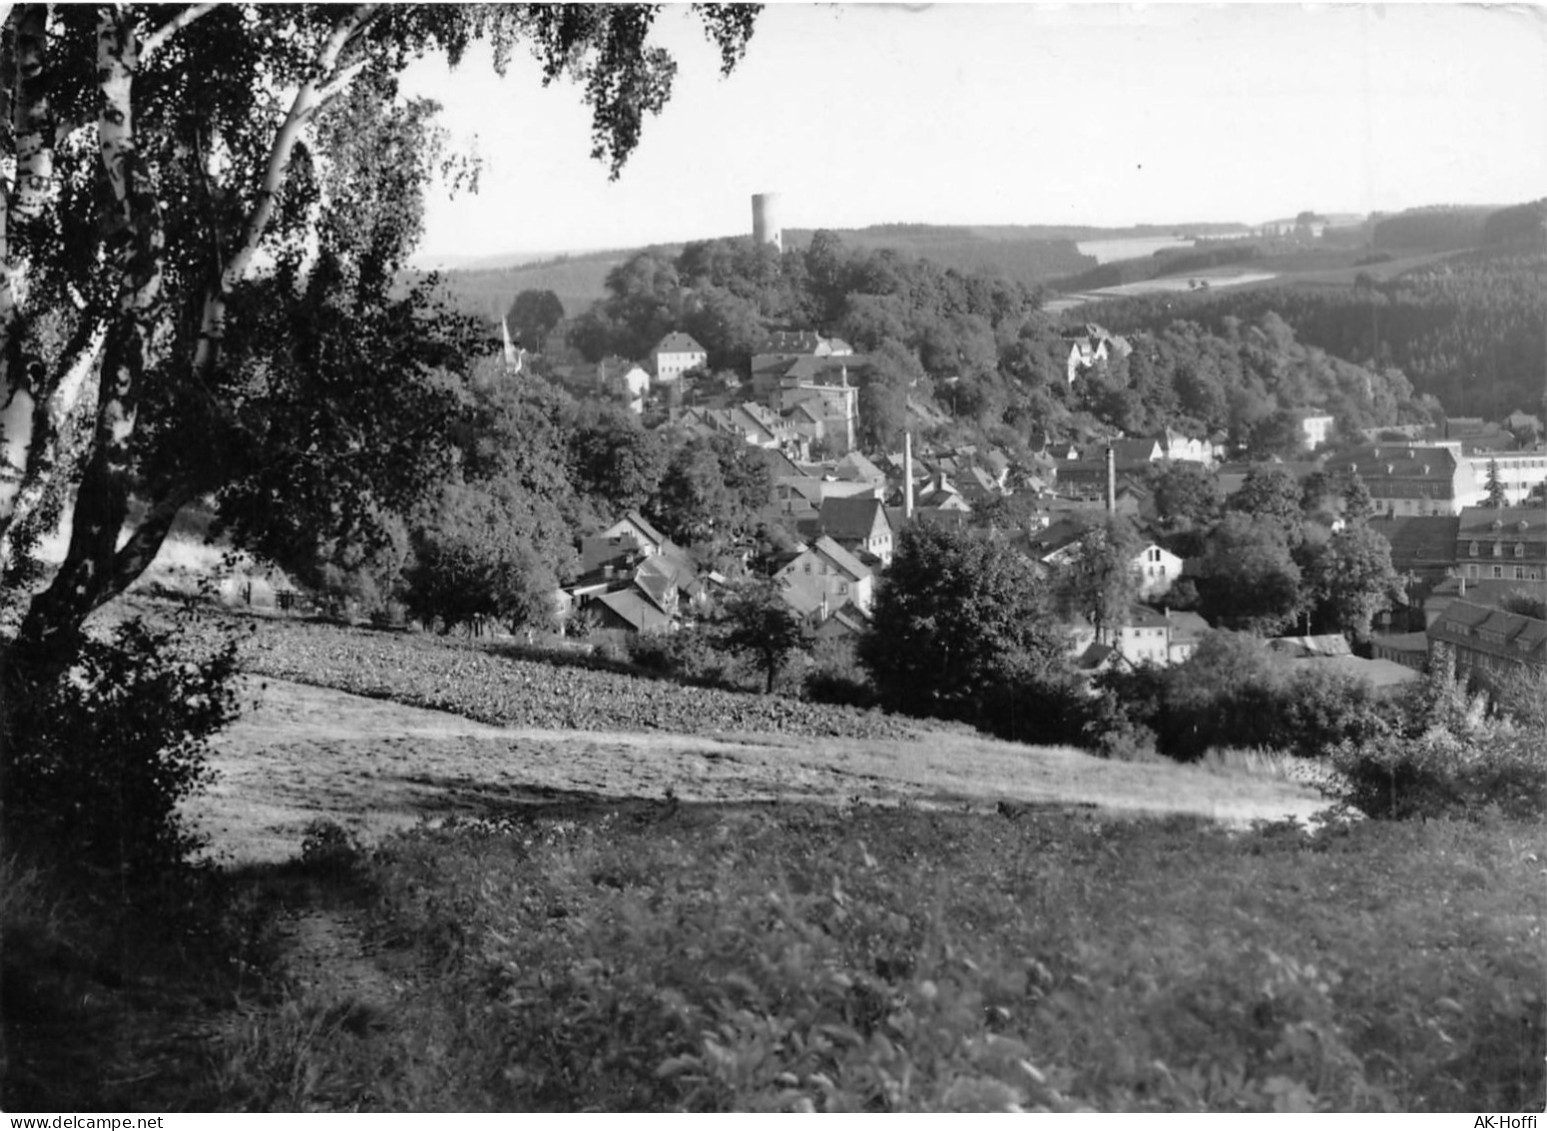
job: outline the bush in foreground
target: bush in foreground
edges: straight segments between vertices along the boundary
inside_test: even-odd
[[[237,642],[229,638],[212,650],[192,643],[180,629],[152,629],[135,619],[120,624],[108,640],[85,640],[72,668],[6,712],[4,767],[7,842],[14,846],[39,850],[74,865],[153,878],[180,869],[201,842],[179,815],[179,804],[211,779],[206,759],[208,739],[235,716],[237,705],[232,683],[236,668]]]

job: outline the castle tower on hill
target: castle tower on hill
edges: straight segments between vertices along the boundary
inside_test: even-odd
[[[757,244],[771,244],[782,253],[782,230],[779,218],[779,195],[772,193],[754,194],[752,198],[753,218],[753,237]]]

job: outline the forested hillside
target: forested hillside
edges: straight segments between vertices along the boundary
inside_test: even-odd
[[[907,397],[934,400],[954,417],[959,439],[984,438],[1018,451],[1042,436],[1078,440],[1119,432],[1141,436],[1172,426],[1194,434],[1217,433],[1264,455],[1295,446],[1294,412],[1305,408],[1332,414],[1345,429],[1429,418],[1432,407],[1417,403],[1404,376],[1389,367],[1360,367],[1300,339],[1284,318],[1268,314],[1211,328],[1166,319],[1151,332],[1133,336],[1131,354],[1118,352],[1069,383],[1070,336],[1084,335],[1084,326],[1064,326],[1040,311],[1038,292],[1022,284],[884,252],[851,247],[836,233],[822,232],[805,249],[779,253],[742,239],[689,244],[676,258],[659,251],[639,252],[608,276],[609,297],[569,324],[568,339],[592,361],[610,353],[640,359],[670,329],[685,329],[707,348],[710,368],[743,375],[763,333],[773,327],[809,327],[840,336],[870,358],[860,397],[860,438],[866,449],[890,450],[900,442]]]
[[[1449,414],[1497,418],[1516,409],[1537,410],[1547,386],[1547,253],[1538,240],[1535,248],[1522,243],[1463,253],[1382,282],[1367,276],[1350,288],[1287,286],[1211,294],[1187,303],[1186,315],[1215,333],[1224,333],[1234,321],[1254,322],[1272,311],[1293,326],[1300,341],[1375,368],[1397,367],[1407,376],[1416,394],[1436,397]],[[1163,295],[1102,303],[1098,312],[1103,322],[1118,330],[1161,329],[1178,317],[1174,300]]]

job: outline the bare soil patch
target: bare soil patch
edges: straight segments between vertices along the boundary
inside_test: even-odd
[[[1307,818],[1326,804],[1310,787],[1282,780],[1213,774],[1187,766],[1112,762],[1069,748],[1023,746],[952,730],[922,732],[918,737],[869,739],[786,735],[634,733],[493,726],[449,714],[280,680],[248,678],[246,690],[255,705],[215,741],[211,761],[219,780],[189,806],[218,857],[236,864],[280,861],[296,855],[306,824],[319,818],[337,821],[369,841],[424,820],[495,815],[518,807],[591,806],[675,798],[682,803],[810,803],[992,807],[1001,802],[1090,807],[1128,814],[1195,814],[1239,825],[1258,819]]]

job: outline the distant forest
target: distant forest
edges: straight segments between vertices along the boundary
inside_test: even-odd
[[[1449,414],[1497,419],[1517,409],[1535,412],[1542,408],[1547,387],[1547,253],[1538,237],[1535,249],[1524,242],[1465,252],[1382,282],[1366,275],[1349,288],[1295,286],[1216,291],[1180,306],[1169,296],[1146,296],[1101,303],[1098,309],[1102,322],[1119,331],[1159,330],[1184,316],[1214,333],[1227,333],[1235,322],[1255,322],[1271,311],[1293,326],[1299,340],[1375,369],[1398,368],[1409,378],[1415,394],[1435,397]],[[1405,225],[1386,240],[1416,238]]]

